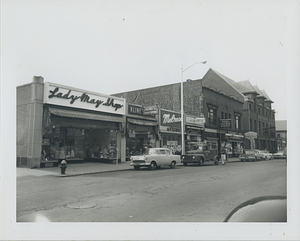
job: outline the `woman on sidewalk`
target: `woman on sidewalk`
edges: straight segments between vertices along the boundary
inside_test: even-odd
[[[64,161],[66,157],[65,150],[65,149],[62,143],[60,143],[58,154],[58,162],[60,165],[63,159]]]

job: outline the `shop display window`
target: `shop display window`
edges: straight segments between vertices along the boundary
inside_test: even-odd
[[[50,133],[48,133],[43,136],[42,151],[42,161],[54,160],[61,159],[65,159],[67,160],[76,159],[101,158],[105,159],[116,158],[117,154],[117,134],[118,130],[102,129],[89,129],[66,127],[57,127]]]
[[[127,151],[126,156],[139,155],[145,152],[146,147],[148,148],[155,147],[155,140],[151,134],[137,134],[136,133],[135,138],[132,138],[128,137],[126,141],[127,149]]]

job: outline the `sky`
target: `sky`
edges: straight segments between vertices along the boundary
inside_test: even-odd
[[[198,64],[184,72],[183,79],[200,79],[211,68],[236,81],[250,80],[251,83],[266,91],[270,98],[274,101],[273,108],[276,112],[275,120],[287,120],[288,50],[291,45],[289,38],[296,20],[290,18],[296,13],[294,6],[299,7],[299,1],[215,1],[199,0],[184,1],[180,0],[168,1],[121,1],[91,0],[83,1],[73,0],[51,1],[47,0],[33,1],[21,1],[13,0],[2,2],[2,50],[4,74],[17,86],[31,82],[34,76],[43,76],[45,82],[52,82],[105,94],[109,94],[181,82],[181,67],[186,68],[197,62],[208,61],[206,65]],[[7,81],[4,76],[1,81]]]
[[[16,156],[12,148],[16,142],[14,138],[6,138],[16,136],[16,86],[32,82],[33,76],[43,76],[45,82],[50,82],[104,94],[110,94],[181,82],[181,70],[193,66],[183,73],[183,79],[200,79],[211,68],[235,81],[249,80],[253,84],[265,91],[274,103],[272,107],[276,112],[276,120],[289,120],[287,129],[298,130],[298,122],[291,122],[300,118],[298,113],[300,68],[299,58],[300,28],[300,0],[153,0],[122,0],[1,0],[1,158],[7,162],[11,156]],[[6,234],[24,239],[23,234],[30,234],[40,229],[18,226],[18,229],[5,223]],[[2,180],[10,180],[15,187],[15,177],[10,174],[15,172],[15,161],[8,165],[4,165]],[[255,227],[256,233],[243,225],[243,232],[249,231],[251,237],[261,238],[260,234],[267,230],[263,226]],[[271,228],[267,227],[268,239],[278,240],[282,238],[281,229],[272,230],[272,236],[268,233]],[[82,230],[71,227],[69,238],[76,239]],[[4,186],[3,193],[12,198],[15,204],[15,197],[10,188]],[[299,175],[288,172],[293,178],[293,183],[300,183]],[[194,225],[186,239],[199,239],[194,234]],[[296,157],[297,148],[290,148],[287,155]],[[299,170],[299,164],[291,163],[287,169]],[[297,131],[291,131],[287,137],[293,139],[297,135]],[[229,227],[222,226],[218,228],[223,235]],[[47,233],[49,239],[55,238],[55,232]],[[206,234],[211,227],[206,225],[202,232]],[[11,213],[15,212],[14,205],[10,205]],[[206,64],[192,64],[207,60]],[[288,231],[298,229],[292,226]],[[285,238],[291,237],[287,231]],[[41,233],[35,237],[43,237]],[[207,239],[212,236],[203,236]],[[7,199],[4,204],[11,201]]]

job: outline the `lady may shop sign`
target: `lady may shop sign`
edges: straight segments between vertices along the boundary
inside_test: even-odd
[[[125,115],[125,100],[120,98],[108,96],[92,92],[88,92],[81,90],[73,88],[46,82],[44,85],[44,104],[50,104],[62,106],[71,107],[90,110],[111,113]]]

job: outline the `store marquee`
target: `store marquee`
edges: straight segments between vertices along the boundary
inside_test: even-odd
[[[84,109],[102,112],[117,114],[125,115],[125,108],[126,100],[121,98],[109,96],[91,92],[88,92],[70,87],[60,85],[47,82],[44,85],[44,104],[51,104],[61,106]]]

